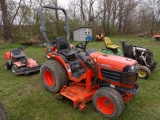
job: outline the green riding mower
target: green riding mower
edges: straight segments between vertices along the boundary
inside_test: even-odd
[[[109,37],[105,37],[104,39],[105,47],[107,48],[99,50],[104,53],[109,54],[121,56],[123,56],[123,54],[121,50],[120,50],[118,45],[113,45]]]
[[[153,71],[157,66],[157,62],[153,62],[153,58],[154,58],[153,52],[150,51],[150,50],[136,45],[130,44],[127,45],[126,42],[128,42],[124,40],[120,42],[122,46],[123,52],[123,54],[117,45],[112,45],[111,40],[110,41],[109,37],[105,37],[104,40],[106,48],[106,49],[99,50],[102,52],[108,54],[112,54],[122,56],[133,59],[137,60],[139,65],[138,76],[139,78],[144,79],[148,79],[151,71]]]

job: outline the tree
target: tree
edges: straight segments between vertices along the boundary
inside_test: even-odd
[[[60,27],[59,22],[58,10],[55,10],[56,18],[56,22],[55,20],[57,34],[60,35],[60,32],[59,25]],[[58,5],[57,0],[52,0],[55,6],[58,7]]]
[[[8,18],[8,14],[6,2],[5,0],[0,0],[1,10],[2,10],[2,14],[3,28],[3,35],[4,39],[8,40],[13,38],[11,32],[9,19]]]

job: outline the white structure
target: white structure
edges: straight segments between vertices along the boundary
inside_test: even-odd
[[[92,27],[79,27],[81,28],[74,29],[73,32],[73,37],[74,41],[81,41],[92,40]]]

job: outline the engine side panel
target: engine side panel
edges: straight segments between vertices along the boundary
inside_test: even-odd
[[[11,53],[10,52],[6,52],[4,55],[4,59],[6,60],[10,60],[11,58]]]

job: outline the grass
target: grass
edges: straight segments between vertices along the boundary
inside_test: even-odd
[[[99,120],[106,120],[106,118],[99,114],[94,108],[92,102],[88,102],[86,111],[84,113],[80,112],[77,108],[73,108],[73,102],[67,99],[61,100],[56,99],[53,94],[49,92],[43,87],[39,73],[26,76],[16,76],[10,71],[4,69],[4,65],[5,61],[3,58],[4,52],[8,51],[11,49],[19,46],[20,45],[11,43],[0,46],[0,55],[1,53],[0,60],[0,100],[4,105],[8,112],[11,120],[70,120],[94,120],[92,119]],[[117,120],[128,120],[132,119],[139,120],[159,120],[160,118],[160,70],[159,65],[151,74],[149,80],[143,80],[139,79],[138,82],[140,86],[140,89],[138,94],[134,96],[134,97],[130,102],[126,104],[123,111],[121,115]],[[121,46],[119,42],[121,40],[128,40],[128,43],[136,44],[150,49],[154,53],[155,57],[154,60],[159,63],[160,59],[159,55],[160,47],[160,43],[155,41],[153,38],[144,38],[146,37],[141,38],[136,36],[110,36],[112,43]],[[45,57],[45,53],[43,52],[43,48],[39,47],[28,47],[25,51],[27,55],[35,59],[41,64],[47,60]],[[103,42],[92,42],[88,44],[88,48],[95,48],[98,50],[105,47]],[[73,44],[77,44],[77,42],[73,42]]]

